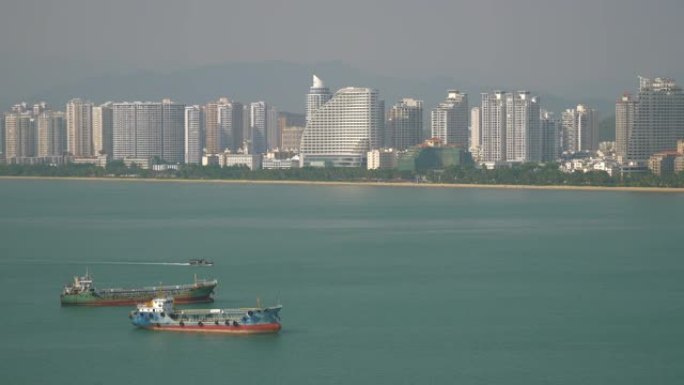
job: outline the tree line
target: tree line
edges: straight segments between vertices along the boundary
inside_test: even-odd
[[[69,164],[57,166],[43,165],[22,165],[0,164],[0,175],[5,176],[80,177],[115,177],[206,180],[320,181],[359,182],[405,182],[459,184],[564,186],[647,187],[684,187],[684,173],[662,176],[646,173],[612,176],[604,171],[579,172],[567,173],[560,171],[558,164],[552,163],[543,165],[533,164],[525,164],[492,170],[482,169],[471,166],[451,167],[443,170],[401,171],[396,169],[378,170],[367,170],[359,168],[301,168],[277,170],[250,170],[246,167],[231,167],[183,165],[177,170],[156,171],[142,169],[136,166],[127,167],[122,161],[111,161],[105,168],[92,165],[83,165]]]

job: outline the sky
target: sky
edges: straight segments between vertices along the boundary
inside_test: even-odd
[[[609,96],[637,86],[636,75],[684,77],[684,1],[680,0],[432,0],[346,0],[342,1],[280,0],[6,0],[0,8],[0,87],[12,91],[28,87],[52,86],[106,73],[123,73],[145,69],[168,71],[232,62],[276,60],[306,64],[330,61],[340,61],[366,71],[408,78],[447,76],[488,87],[514,87],[571,94],[604,92]]]

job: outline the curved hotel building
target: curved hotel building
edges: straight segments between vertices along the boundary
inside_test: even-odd
[[[362,167],[368,151],[379,146],[380,132],[382,125],[383,113],[377,90],[372,89],[349,87],[340,90],[328,101],[312,113],[303,133],[301,143],[301,155],[300,162],[303,167]]]

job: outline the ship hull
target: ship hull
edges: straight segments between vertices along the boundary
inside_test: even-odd
[[[152,291],[144,291],[140,292],[132,291],[122,292],[118,293],[105,290],[75,294],[67,294],[60,297],[61,304],[65,306],[128,306],[151,300],[159,295],[160,293],[169,295],[173,297],[177,304],[209,303],[213,301],[212,295],[216,284],[211,284],[183,289],[175,289]]]
[[[264,334],[271,334],[278,333],[282,326],[276,322],[271,324],[249,325],[235,326],[213,325],[205,325],[201,326],[195,325],[186,325],[182,326],[178,325],[152,325],[142,328],[147,330],[176,332],[189,333],[201,333],[220,334],[241,335]]]
[[[281,328],[279,313],[282,308],[280,305],[272,307],[260,308],[216,309],[188,309],[174,310],[173,305],[173,300],[165,298],[153,300],[150,304],[139,304],[136,311],[130,312],[129,317],[134,325],[145,330],[196,333],[225,334],[241,335],[258,334],[271,334],[279,332]]]

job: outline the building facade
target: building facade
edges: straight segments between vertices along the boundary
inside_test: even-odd
[[[627,154],[628,144],[630,140],[634,126],[637,104],[636,98],[628,94],[624,94],[616,103],[615,112],[615,135],[616,147],[615,149],[618,159],[621,163],[627,160]]]
[[[539,98],[526,91],[520,91],[513,93],[506,94],[506,161],[511,162],[541,162],[542,158],[542,136],[540,122],[540,107]]]
[[[472,107],[470,115],[470,136],[469,149],[472,154],[479,158],[480,151],[482,143],[481,138],[481,107]]]
[[[265,101],[250,103],[250,145],[249,152],[255,154],[261,154],[267,152],[267,133],[268,115],[267,113],[268,107]]]
[[[187,164],[201,165],[203,153],[203,143],[204,110],[201,106],[196,105],[194,106],[187,106],[185,109],[185,115],[184,122],[185,126],[184,131],[185,140],[184,155],[184,162]]]
[[[662,78],[651,79],[645,78],[640,78],[640,87],[638,95],[638,101],[632,133],[628,138],[627,155],[628,160],[639,163],[647,162],[651,155],[655,153],[675,149],[678,139],[684,138],[684,94],[679,86],[672,79]]]
[[[39,113],[37,120],[37,146],[36,157],[62,156],[66,151],[66,120],[64,112],[46,111]]]
[[[469,124],[469,114],[468,99],[467,94],[454,90],[449,90],[447,99],[431,111],[431,137],[440,139],[441,143],[445,145],[452,145],[461,147],[467,149],[469,145],[469,134],[468,130]]]
[[[92,108],[92,117],[93,143],[95,155],[104,154],[111,156],[113,155],[113,114],[112,103],[110,102]]]
[[[396,149],[390,148],[386,148],[382,149],[376,149],[368,152],[367,157],[367,170],[388,169],[394,169],[398,167],[398,153]]]
[[[214,154],[227,151],[235,152],[243,146],[244,138],[243,134],[244,106],[242,103],[223,97],[214,102],[208,103],[205,107],[205,147],[208,153]]]
[[[67,148],[68,152],[77,157],[89,157],[94,155],[93,146],[93,136],[92,113],[93,103],[79,99],[72,99],[67,103],[66,108],[67,140]]]
[[[32,113],[26,111],[24,112],[12,112],[5,114],[5,157],[9,162],[12,158],[29,157],[34,157],[36,153],[36,123]]]
[[[481,124],[482,156],[480,160],[486,162],[501,162],[507,160],[506,153],[506,93],[502,91],[494,91],[494,92],[482,94],[481,109]]]
[[[305,128],[304,126],[288,126],[283,129],[281,135],[281,149],[298,153],[300,152],[301,139]]]
[[[184,143],[185,131],[184,117],[185,105],[174,103],[166,98],[162,103],[154,102],[113,103],[113,149],[114,159],[137,158],[152,158],[157,157],[167,162],[175,163],[184,162]]]
[[[542,157],[541,161],[546,163],[555,162],[560,158],[560,121],[556,118],[552,112],[546,111],[541,111],[541,116],[540,120],[542,139]]]
[[[390,148],[402,150],[415,146],[421,143],[423,139],[423,101],[409,98],[404,98],[388,110],[385,129],[384,146]]]
[[[569,153],[584,151],[594,152],[598,150],[599,140],[599,116],[596,110],[579,104],[575,109],[569,109],[563,112],[562,117],[562,139],[563,151]]]

